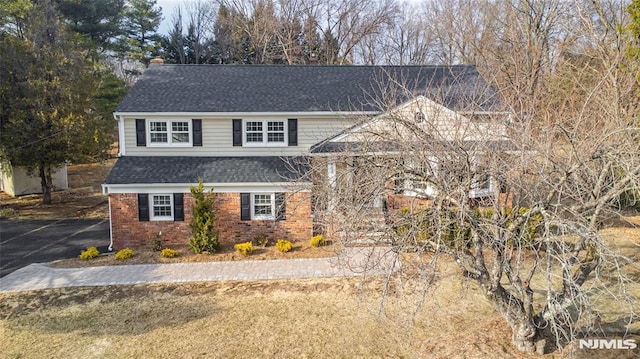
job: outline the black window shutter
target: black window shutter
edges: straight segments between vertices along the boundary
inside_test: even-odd
[[[138,203],[139,221],[149,221],[149,195],[147,194],[138,194]]]
[[[184,201],[184,197],[183,193],[174,193],[173,195],[174,217],[174,221],[184,221],[184,207],[183,203]]]
[[[298,138],[297,119],[288,119],[288,146],[298,146]]]
[[[202,120],[200,119],[193,119],[192,122],[193,132],[192,134],[193,138],[192,140],[193,146],[202,146]]]
[[[283,193],[275,193],[275,219],[278,220],[285,220],[286,218],[286,213],[285,194]]]
[[[233,119],[233,146],[242,146],[242,120],[240,119]]]
[[[139,146],[146,146],[146,132],[145,119],[136,119],[136,145]]]
[[[250,193],[241,193],[240,196],[241,196],[240,200],[241,214],[241,220],[249,220],[251,219],[250,206]]]
[[[394,193],[397,194],[403,193],[404,189],[404,182],[405,182],[403,178],[402,178],[399,177],[394,179]]]

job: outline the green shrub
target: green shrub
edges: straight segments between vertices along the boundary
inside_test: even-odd
[[[101,254],[100,253],[96,247],[89,247],[85,250],[80,253],[79,258],[83,260],[87,260],[92,259],[97,257]]]
[[[213,208],[214,202],[213,188],[208,193],[204,191],[202,179],[199,179],[198,186],[190,186],[190,191],[194,199],[193,213],[190,225],[192,232],[192,236],[188,242],[194,253],[198,254],[204,252],[214,253],[218,248],[219,244],[217,231],[214,230],[215,222],[215,213]]]
[[[264,234],[258,234],[254,239],[254,243],[258,246],[262,247],[266,247],[267,246],[269,242],[269,238]]]
[[[253,252],[253,246],[251,242],[246,242],[244,243],[240,243],[235,245],[234,248],[241,253],[246,256],[251,255]]]
[[[117,260],[124,260],[130,258],[134,256],[134,252],[130,249],[128,247],[117,252],[114,257]]]
[[[12,217],[16,215],[16,211],[14,209],[10,208],[2,208],[4,209],[0,209],[0,218],[7,218]]]
[[[323,235],[322,234],[318,234],[318,235],[313,236],[310,241],[310,245],[314,247],[317,247],[325,245],[325,240]]]
[[[396,228],[396,235],[414,239],[416,244],[443,245],[450,248],[460,249],[471,246],[472,234],[471,223],[466,221],[460,222],[457,217],[455,209],[438,211],[431,208],[418,209],[412,213],[401,208],[399,212],[400,220]],[[521,207],[517,211],[511,208],[503,208],[498,215],[497,223],[502,228],[509,228],[516,219],[521,218],[525,221],[514,229],[514,233],[507,236],[508,240],[507,245],[512,246],[516,245],[525,248],[530,248],[535,242],[539,226],[542,222],[542,216],[538,214],[530,216],[528,208]],[[494,226],[494,208],[487,209],[476,209],[473,213],[473,221],[478,223],[488,234]]]
[[[162,232],[158,232],[160,233],[156,234],[156,238],[154,239],[153,250],[154,251],[160,251],[163,249],[161,237]]]
[[[291,251],[292,247],[292,243],[290,241],[286,240],[279,239],[276,243],[276,246],[279,251],[283,253],[285,253]]]
[[[161,256],[165,258],[173,258],[178,256],[179,254],[179,252],[175,250],[168,248],[163,248],[161,252]]]

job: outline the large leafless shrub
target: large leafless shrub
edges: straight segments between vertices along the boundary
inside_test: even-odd
[[[414,98],[416,90],[391,81],[379,84],[387,96],[379,99],[381,107],[387,110],[383,115],[366,119],[327,146],[331,151],[313,157],[315,218],[335,241],[345,245],[367,242],[390,244],[393,251],[403,254],[403,269],[419,272],[424,283],[430,283],[441,259],[448,258],[457,264],[463,277],[477,283],[484,296],[511,327],[513,345],[523,352],[550,351],[580,336],[593,334],[599,319],[591,294],[601,290],[612,294],[611,299],[624,309],[628,321],[635,321],[634,296],[626,291],[626,285],[638,279],[628,275],[625,267],[638,266],[620,252],[620,248],[603,238],[600,231],[621,214],[620,197],[638,191],[640,180],[640,130],[637,125],[637,83],[633,74],[602,62],[567,58],[557,76],[576,79],[563,71],[580,73],[581,81],[565,81],[548,76],[546,85],[561,82],[565,88],[551,87],[544,100],[524,116],[517,116],[506,107],[498,111],[482,112],[473,109],[482,107],[471,98],[463,99],[469,105],[454,112],[440,105],[448,98],[467,96],[458,85],[431,91],[416,102],[398,107],[398,98]],[[395,278],[403,277],[402,269]]]

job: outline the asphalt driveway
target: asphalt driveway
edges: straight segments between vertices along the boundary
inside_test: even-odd
[[[96,246],[102,252],[106,251],[109,244],[109,221],[105,219],[74,219],[52,220],[34,220],[0,219],[0,278],[18,269],[33,263],[48,262],[60,259],[72,258],[78,256],[80,251],[90,246]]]

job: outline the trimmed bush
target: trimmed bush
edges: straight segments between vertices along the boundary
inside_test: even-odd
[[[124,260],[130,258],[134,256],[134,252],[130,249],[128,247],[117,252],[114,257],[117,260]]]
[[[154,239],[153,250],[154,251],[160,251],[163,249],[161,237],[162,232],[158,232],[160,233],[156,234],[156,238]]]
[[[205,192],[202,179],[199,179],[198,186],[190,186],[190,191],[194,199],[194,204],[190,226],[192,230],[192,236],[188,242],[194,253],[198,254],[203,252],[214,253],[218,248],[219,244],[218,237],[218,233],[215,229],[215,222],[216,220],[214,208],[214,202],[215,198],[212,188],[209,192]]]
[[[251,242],[244,242],[246,243],[241,243],[234,245],[234,248],[241,253],[246,256],[251,255],[253,252],[253,246]]]
[[[85,250],[80,253],[79,258],[83,260],[87,260],[92,259],[97,257],[101,254],[100,253],[96,247],[89,247]]]
[[[161,256],[165,258],[173,258],[178,256],[179,254],[179,252],[175,250],[168,248],[163,248],[161,252]]]
[[[276,246],[279,251],[283,253],[285,253],[291,251],[292,247],[292,243],[290,241],[286,240],[279,239],[276,243]]]
[[[322,234],[318,234],[318,235],[313,236],[310,241],[310,245],[314,247],[317,247],[325,245],[325,240],[323,235]]]
[[[254,239],[254,243],[258,246],[262,247],[266,247],[268,245],[269,241],[269,240],[268,236],[264,234],[259,234],[261,235],[257,235]]]

